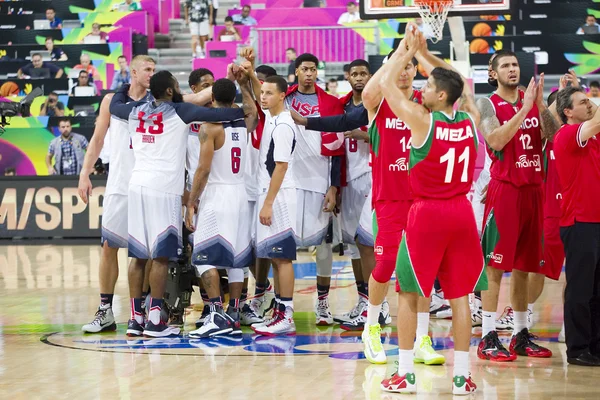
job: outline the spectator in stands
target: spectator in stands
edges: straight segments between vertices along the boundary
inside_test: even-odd
[[[16,176],[16,171],[14,167],[9,167],[4,170],[4,176]]]
[[[597,23],[594,15],[588,14],[586,18],[586,23],[579,28],[576,33],[577,34],[581,35],[586,34],[596,34],[600,33],[600,24]]]
[[[40,112],[40,116],[56,117],[60,117],[64,116],[64,112],[65,108],[64,104],[58,100],[58,94],[52,91],[48,96],[45,102],[41,105]]]
[[[219,4],[218,0],[212,0],[212,13],[211,17],[210,22],[209,36],[210,40],[213,40],[214,30],[214,26],[217,22],[217,16],[218,12]]]
[[[43,62],[42,55],[38,53],[34,53],[31,58],[32,62],[24,66],[17,71],[18,78],[22,80],[24,76],[32,76],[35,70],[44,69],[48,69],[51,77],[55,78],[59,78],[63,76],[64,72],[61,68],[51,63],[47,62]]]
[[[224,23],[225,27],[219,33],[217,37],[219,41],[240,41],[242,40],[240,32],[234,26],[234,22],[232,16],[227,16]]]
[[[129,84],[131,80],[130,70],[127,64],[127,58],[123,55],[118,58],[118,62],[120,67],[120,71],[116,73],[113,78],[113,81],[110,88],[112,90],[116,90],[124,84]]]
[[[295,83],[297,78],[295,74],[296,67],[295,66],[295,61],[297,57],[297,51],[293,48],[291,47],[286,50],[286,57],[289,63],[288,67],[287,78],[288,83],[292,84]]]
[[[241,14],[236,14],[232,16],[233,20],[236,24],[241,24],[249,26],[252,26],[257,25],[257,21],[251,16],[250,15],[251,9],[250,5],[244,5]]]
[[[89,75],[92,75],[94,79],[100,79],[100,76],[96,68],[91,64],[91,60],[89,55],[87,54],[82,54],[80,57],[80,64],[77,65],[73,68],[76,70],[82,70],[86,71]]]
[[[54,8],[49,6],[46,10],[46,17],[50,24],[50,28],[53,29],[62,29],[62,21],[60,18],[56,17],[56,12]]]
[[[338,82],[336,79],[332,78],[326,84],[326,91],[331,95],[339,98],[340,96],[337,91],[338,87]]]
[[[69,118],[63,117],[59,121],[59,128],[61,135],[52,140],[49,146],[49,150],[45,160],[49,175],[78,175],[82,168],[85,152],[88,146],[88,140],[82,135],[72,132],[72,126]],[[54,158],[55,163],[52,166],[52,158]]]
[[[343,74],[342,76],[338,76],[337,81],[343,80],[341,81],[345,80],[347,81],[349,77],[350,64],[344,64],[343,67]]]
[[[192,37],[191,45],[193,58],[198,58],[196,57],[205,58],[206,57],[205,50],[205,43],[208,39],[210,27],[213,23],[212,16],[212,5],[209,0],[187,0],[185,10],[185,20],[187,25],[189,26]]]
[[[600,98],[600,82],[596,81],[591,81],[589,87],[588,97],[593,98]]]
[[[89,74],[85,70],[81,70],[79,73],[78,80],[77,84],[72,88],[69,96],[77,96],[76,93],[76,88],[79,87],[92,87],[93,89],[93,96],[97,96],[98,95],[96,86],[93,83],[89,82]]]
[[[113,5],[113,10],[119,11],[122,12],[133,11],[137,11],[142,9],[141,5],[136,1],[134,0],[125,0],[125,1],[114,6]]]
[[[63,50],[59,48],[54,46],[54,39],[51,37],[47,37],[45,41],[45,45],[46,49],[50,52],[51,60],[54,61],[66,61],[68,60],[68,56],[66,54]]]
[[[109,39],[109,37],[107,33],[101,30],[101,27],[99,23],[94,23],[92,26],[92,31],[85,37],[98,37],[100,43],[107,43]],[[84,43],[85,39],[81,41]]]
[[[355,2],[351,1],[351,2],[347,3],[347,12],[344,12],[339,18],[337,23],[340,24],[344,24],[358,22],[362,22],[359,15],[358,8]]]

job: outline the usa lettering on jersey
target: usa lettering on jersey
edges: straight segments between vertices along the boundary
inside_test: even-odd
[[[312,105],[308,103],[303,103],[293,96],[291,104],[291,108],[297,112],[300,115],[304,117],[313,115],[319,113],[319,105]]]

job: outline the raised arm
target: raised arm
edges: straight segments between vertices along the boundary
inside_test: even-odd
[[[247,69],[241,66],[237,79],[242,95],[242,105],[245,115],[245,121],[248,132],[251,132],[255,130],[258,123],[258,114],[256,105],[250,84],[250,75],[253,69]]]
[[[133,108],[142,103],[140,102],[133,102],[127,103],[127,93],[129,89],[130,85],[123,85],[114,95],[110,104],[109,110],[110,114],[124,120],[128,120],[130,114]]]
[[[368,112],[364,107],[360,107],[351,112],[333,116],[308,118],[303,117],[293,111],[290,112],[297,125],[305,126],[310,130],[329,132],[344,132],[353,130],[369,124],[368,116]]]
[[[215,148],[215,140],[223,129],[221,125],[207,123],[202,125],[200,129],[199,136],[201,147],[198,166],[195,172],[191,191],[187,201],[186,208],[185,223],[188,229],[194,233],[195,227],[193,223],[193,215],[197,213],[198,209],[198,201],[206,186],[210,172],[213,157]]]
[[[425,141],[430,125],[430,114],[423,106],[412,101],[401,91],[397,84],[401,74],[415,54],[417,50],[415,34],[407,32],[409,50],[403,54],[397,50],[386,65],[391,63],[391,68],[384,73],[381,78],[380,85],[382,93],[390,107],[397,117],[407,123],[411,128],[412,141],[413,145],[418,147]]]
[[[212,87],[208,87],[197,93],[189,94],[185,94],[183,97],[184,102],[192,104],[199,106],[205,106],[212,101]]]
[[[201,107],[186,103],[175,103],[174,105],[180,118],[187,124],[210,122],[225,122],[239,120],[246,118],[243,108],[211,108]]]
[[[581,142],[587,141],[589,139],[600,133],[600,107],[596,106],[592,101],[591,105],[595,108],[594,113],[594,117],[590,120],[583,123],[580,132],[580,138]]]
[[[536,104],[538,108],[540,116],[541,130],[542,139],[553,140],[554,136],[559,129],[560,128],[560,124],[544,101],[543,93],[544,85],[544,73],[542,73],[537,87]]]
[[[89,176],[92,172],[95,164],[104,145],[104,141],[107,133],[110,121],[110,115],[109,108],[113,95],[108,93],[103,99],[100,106],[99,114],[96,120],[94,132],[87,148],[79,178],[78,189],[79,194],[83,202],[87,205],[88,199],[92,192],[92,184]]]

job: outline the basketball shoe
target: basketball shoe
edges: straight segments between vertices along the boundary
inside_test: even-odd
[[[204,323],[205,319],[209,316],[210,312],[210,306],[207,304],[205,304],[201,315],[198,319],[195,324],[196,328],[200,328]]]
[[[221,309],[219,312],[215,311],[211,312],[205,320],[203,325],[199,328],[189,333],[189,337],[195,339],[212,337],[218,335],[226,334],[232,332],[233,328],[230,319],[225,316]]]
[[[137,337],[142,336],[144,331],[144,327],[143,324],[138,323],[135,319],[130,319],[128,322],[128,326],[127,328],[126,335],[130,337]]]
[[[230,333],[232,335],[242,335],[241,325],[240,320],[240,313],[239,309],[235,309],[231,307],[228,307],[227,312],[224,314],[231,324],[232,330]]]
[[[477,355],[480,359],[488,360],[498,362],[506,362],[515,360],[517,356],[511,352],[508,351],[502,344],[499,339],[496,331],[492,331],[485,335],[482,339],[478,346]]]
[[[241,325],[246,326],[250,326],[250,325],[263,322],[263,318],[258,315],[256,311],[252,309],[250,305],[246,303],[243,306],[240,312],[240,321]]]
[[[470,375],[468,377],[462,376],[454,376],[453,381],[452,395],[468,395],[474,393],[477,388]]]
[[[385,299],[382,304],[381,313],[380,311],[379,321],[378,321],[381,326],[389,325],[392,321],[392,318],[390,314],[390,309],[389,302]]]
[[[112,331],[116,330],[116,325],[112,309],[109,304],[104,304],[99,306],[94,319],[91,323],[82,326],[82,331],[85,333],[97,333],[105,331]]]
[[[322,299],[318,299],[315,308],[316,321],[316,325],[321,326],[330,325],[334,323],[333,317],[331,313],[329,304],[328,297]]]
[[[536,344],[531,341],[531,336],[527,328],[525,328],[513,336],[509,348],[511,353],[516,357],[517,355],[524,356],[539,358],[547,358],[552,357],[552,351],[544,347],[540,346]]]
[[[257,327],[254,330],[256,334],[268,336],[289,335],[296,335],[296,329],[293,317],[293,311],[290,307],[286,307],[285,311],[277,310],[274,314],[274,318],[268,322],[270,323]]]
[[[419,338],[415,341],[414,350],[414,356],[413,361],[416,363],[422,363],[426,365],[441,365],[445,363],[445,357],[440,354],[435,352],[433,348],[431,339],[428,335],[424,335]]]
[[[159,324],[155,325],[149,319],[146,323],[143,333],[144,336],[157,338],[170,336],[175,335],[179,335],[181,330],[177,327],[173,327],[168,325],[163,321],[161,320]]]
[[[366,358],[373,364],[384,364],[388,361],[381,340],[381,327],[378,323],[373,325],[365,325],[365,328],[362,333],[361,337],[365,347],[364,352]]]
[[[346,331],[363,331],[367,320],[367,311],[368,307],[365,303],[365,305],[362,312],[357,317],[352,320],[345,322],[340,325],[340,328]]]
[[[472,327],[482,327],[482,300],[473,294],[469,296],[469,300],[471,312],[472,322]]]
[[[451,309],[448,301],[443,298],[443,292],[439,291],[440,292],[436,291],[431,297],[430,305],[430,309],[429,313],[432,318],[439,318],[443,319],[446,318],[451,317]]]
[[[415,393],[417,388],[415,374],[413,373],[408,373],[401,376],[397,374],[399,373],[394,373],[390,379],[384,379],[381,383],[381,390],[386,392],[401,393]]]
[[[495,327],[496,325],[496,330],[514,330],[514,313],[512,307],[506,306],[503,313],[500,318],[496,320]]]
[[[357,303],[350,311],[340,315],[333,317],[334,321],[341,324],[347,323],[352,321],[361,315],[363,309],[367,307],[368,303],[366,299],[362,296],[359,296],[359,300]]]

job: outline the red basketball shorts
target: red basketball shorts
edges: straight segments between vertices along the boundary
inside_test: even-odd
[[[544,218],[544,227],[543,256],[544,262],[541,272],[549,278],[556,280],[559,279],[565,259],[564,248],[560,235],[559,228],[559,222],[560,218],[552,217]]]
[[[423,296],[429,297],[436,277],[436,275],[447,299],[463,297],[474,291],[487,289],[487,277],[484,271],[484,260],[472,206],[465,195],[451,199],[443,200],[428,199],[415,201],[409,212],[407,226],[400,247],[397,259],[396,276],[403,292],[416,292]]]
[[[408,213],[413,201],[377,201],[374,205],[373,232],[375,240],[374,252],[375,250],[376,265],[372,273],[373,278],[378,282],[383,283],[389,282],[394,271],[399,247],[403,232],[406,227]]]
[[[492,179],[489,183],[484,215],[484,224],[481,241],[487,265],[499,269],[510,272],[514,269],[525,272],[539,273],[541,271],[542,257],[543,211],[543,190],[541,186],[530,186],[518,188],[510,184]]]

